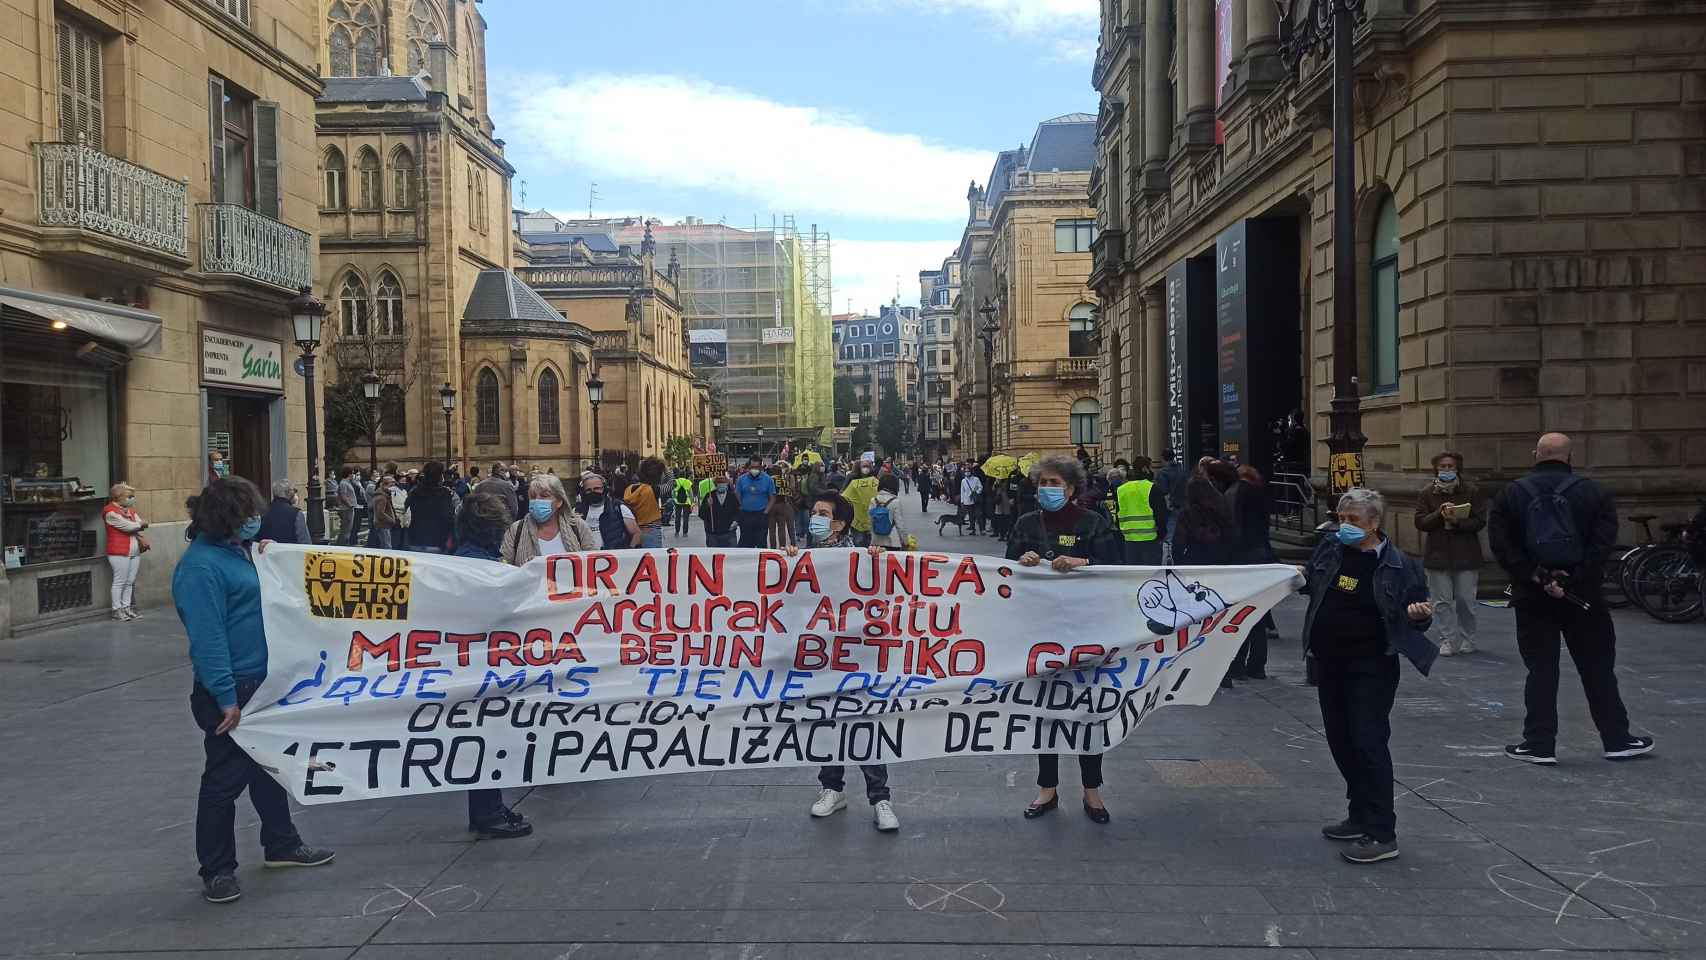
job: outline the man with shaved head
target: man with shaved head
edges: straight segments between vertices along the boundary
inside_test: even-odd
[[[1606,759],[1623,760],[1653,751],[1653,738],[1632,735],[1615,676],[1615,629],[1602,593],[1603,568],[1616,537],[1617,521],[1614,497],[1596,482],[1572,472],[1570,437],[1548,432],[1535,443],[1533,471],[1505,487],[1494,501],[1488,523],[1489,544],[1499,563],[1510,574],[1519,650],[1528,672],[1525,693],[1526,714],[1522,742],[1506,747],[1508,757],[1542,765],[1556,764],[1557,704],[1561,636],[1576,666]]]

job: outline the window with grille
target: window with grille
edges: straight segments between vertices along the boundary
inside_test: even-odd
[[[345,337],[366,338],[369,330],[369,303],[365,284],[353,273],[349,273],[339,290],[338,299],[340,315],[340,334]]]
[[[500,402],[498,381],[496,375],[490,368],[482,369],[477,379],[476,390],[476,442],[481,443],[498,443],[500,432]]]
[[[59,83],[60,139],[70,143],[82,143],[97,150],[104,150],[104,121],[102,43],[100,36],[77,22],[61,18],[56,21],[57,54]]]
[[[406,208],[414,206],[414,163],[412,154],[407,148],[399,147],[393,151],[391,158],[391,179],[392,183],[391,206],[395,208]]]
[[[386,271],[380,277],[375,297],[377,308],[378,336],[399,338],[405,335],[404,317],[404,298],[400,283],[392,272]]]
[[[559,398],[560,391],[558,378],[553,370],[545,369],[540,376],[538,386],[538,420],[539,442],[543,444],[554,444],[560,442]]]
[[[336,147],[328,149],[323,161],[324,175],[324,205],[326,209],[339,210],[344,208],[346,201],[345,191],[347,170],[344,156]]]
[[[249,0],[206,0],[209,4],[237,22],[245,25],[249,25]]]
[[[328,8],[327,19],[328,52],[331,75],[340,77],[361,76],[378,76],[380,72],[379,39],[379,23],[372,5],[364,0],[337,0]]]

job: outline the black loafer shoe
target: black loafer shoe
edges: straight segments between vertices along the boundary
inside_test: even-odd
[[[1086,800],[1084,803],[1084,810],[1087,817],[1094,822],[1098,824],[1106,824],[1110,822],[1110,814],[1106,808],[1091,807]]]
[[[1042,804],[1034,803],[1026,807],[1023,812],[1024,818],[1028,820],[1039,818],[1058,808],[1058,794]]]
[[[531,824],[521,815],[512,811],[507,811],[489,820],[469,824],[469,830],[480,839],[513,839],[529,836],[533,831]]]

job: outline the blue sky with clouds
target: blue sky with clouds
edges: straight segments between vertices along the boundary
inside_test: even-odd
[[[802,229],[814,222],[834,236],[835,307],[873,310],[893,295],[897,273],[903,302],[917,302],[916,273],[950,253],[963,227],[967,184],[987,177],[995,152],[1028,140],[1037,122],[1059,114],[1096,109],[1089,78],[1097,28],[1098,0],[624,0],[485,0],[492,114],[517,173],[517,206],[524,180],[527,207],[584,217],[591,183],[599,184],[595,215],[700,216],[738,226],[792,212]]]

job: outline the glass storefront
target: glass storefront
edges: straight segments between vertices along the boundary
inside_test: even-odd
[[[84,362],[77,351],[52,342],[37,343],[35,338],[9,339],[0,366],[0,517],[0,540],[7,568],[99,556],[103,550],[99,512],[113,480],[113,375]]]

